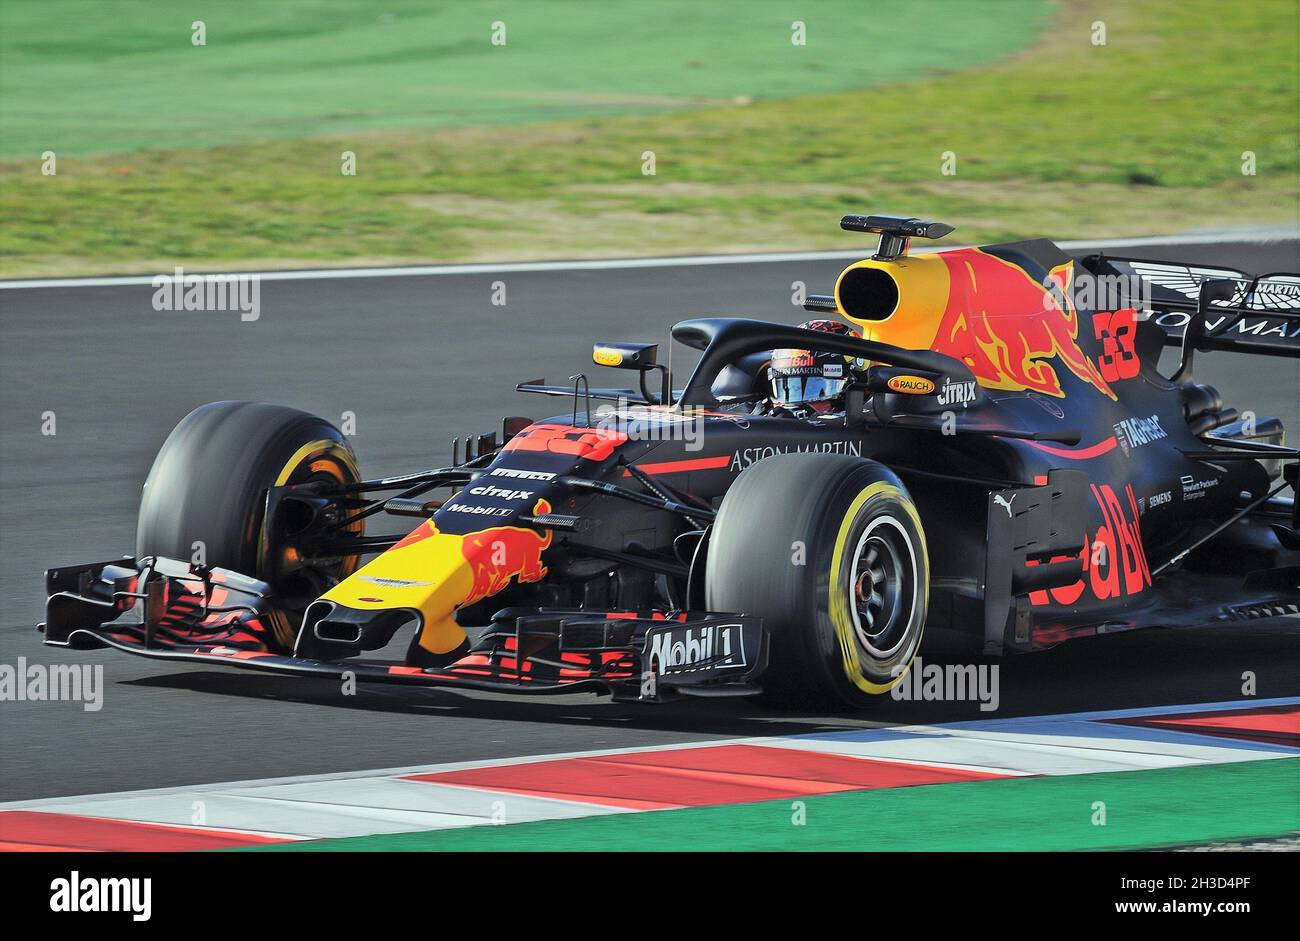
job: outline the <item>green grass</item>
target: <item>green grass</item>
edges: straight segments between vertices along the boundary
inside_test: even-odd
[[[956,0],[873,0],[868,16],[859,0],[749,0],[743,3],[660,0],[595,3],[578,0],[337,0],[223,0],[218,4],[112,1],[9,3],[0,8],[0,94],[4,101],[0,157],[32,157],[49,148],[63,155],[189,147],[362,130],[492,125],[647,112],[747,98],[764,99],[867,87],[900,76],[912,78],[962,69],[1019,49],[1031,41],[1049,18],[1046,0],[1002,0],[981,6]],[[195,19],[205,23],[207,44],[197,48],[190,39]],[[790,42],[795,18],[807,25],[807,45]],[[504,46],[490,42],[495,21],[505,24]]]
[[[739,79],[768,82],[751,103],[701,104],[650,115],[624,101],[607,103],[624,114],[498,126],[375,128],[210,147],[61,157],[57,177],[41,176],[38,157],[0,162],[7,225],[0,232],[0,270],[6,275],[218,268],[846,247],[857,242],[837,230],[836,218],[845,211],[901,211],[955,222],[960,242],[1042,235],[1058,238],[1161,233],[1200,227],[1300,221],[1300,0],[1255,0],[1225,8],[1216,0],[1081,0],[1055,7],[1053,20],[1029,49],[952,75],[908,76],[896,84],[817,95],[809,62],[787,70],[779,53],[761,54],[761,68],[738,57],[709,81],[692,82],[681,59],[642,65],[626,86],[596,74],[587,86],[625,95],[672,94],[683,104],[733,95]],[[827,56],[821,44],[850,31],[817,27],[813,13],[800,13],[809,23],[808,59],[825,67],[827,81],[888,52],[888,38],[864,44],[852,56]],[[582,44],[553,45],[530,69],[571,75],[610,32],[609,21],[591,22]],[[972,6],[948,2],[923,8],[905,41],[912,43]],[[280,14],[285,44],[331,44],[328,32],[294,40],[295,31],[320,29],[320,18]],[[493,72],[502,113],[521,113],[519,78]],[[33,81],[6,54],[1,72],[7,89]],[[394,40],[355,38],[348,46],[358,59]],[[50,53],[77,60],[75,41],[52,38]],[[531,41],[522,23],[509,34],[511,56]],[[357,176],[338,173],[343,149],[357,153]],[[348,107],[379,109],[385,95],[372,90]],[[272,82],[260,112],[283,112]],[[1256,154],[1257,176],[1241,175],[1241,154]],[[957,175],[940,174],[943,152],[956,153]],[[640,172],[645,150],[656,152],[657,176]],[[1095,20],[1106,23],[1107,45],[1089,42]],[[219,73],[237,84],[251,80],[233,65]],[[616,8],[672,12],[680,8],[656,3]],[[703,41],[692,58],[730,45]],[[776,14],[786,46],[791,13]],[[848,20],[877,22],[876,6]],[[471,82],[465,100],[488,107]],[[108,92],[115,57],[101,68]],[[630,47],[640,34],[612,32]],[[203,140],[175,114],[191,142]],[[367,68],[391,68],[383,54]],[[493,61],[480,49],[467,62]],[[390,95],[407,96],[394,77]],[[5,127],[14,98],[5,96]]]
[[[1045,851],[1137,849],[1283,835],[1300,829],[1300,759],[1274,759],[1140,771],[1000,780],[850,792],[801,799],[803,824],[793,825],[794,802],[790,800],[411,833],[272,845],[255,851],[905,851]],[[1099,826],[1098,805],[1104,805],[1105,823]]]

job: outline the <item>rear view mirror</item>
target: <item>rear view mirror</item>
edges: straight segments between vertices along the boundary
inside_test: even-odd
[[[650,344],[627,342],[615,342],[594,344],[592,359],[596,364],[609,367],[629,369],[638,371],[641,394],[646,404],[668,405],[671,399],[671,378],[668,368],[657,363],[658,344]],[[657,402],[646,386],[646,373],[657,369],[662,375],[662,388]]]
[[[604,366],[645,371],[656,367],[658,344],[647,344],[623,342],[594,344],[592,357],[594,363]]]

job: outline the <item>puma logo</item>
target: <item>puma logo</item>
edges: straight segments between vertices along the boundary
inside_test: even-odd
[[[1016,495],[1012,494],[1010,498],[1006,498],[1000,494],[995,494],[993,498],[994,504],[1002,506],[1006,508],[1009,518],[1013,516],[1012,509],[1012,503]]]

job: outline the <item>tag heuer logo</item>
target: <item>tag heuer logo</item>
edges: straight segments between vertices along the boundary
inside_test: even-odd
[[[1167,434],[1162,427],[1158,416],[1154,415],[1149,417],[1125,419],[1113,425],[1117,441],[1126,455],[1130,454],[1132,450],[1156,440],[1167,438]]]

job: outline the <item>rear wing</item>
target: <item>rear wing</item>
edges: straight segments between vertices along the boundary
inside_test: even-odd
[[[1300,358],[1300,274],[1279,272],[1256,276],[1231,268],[1176,263],[1098,254],[1082,258],[1079,264],[1096,276],[1117,276],[1130,285],[1129,297],[1141,316],[1160,326],[1166,334],[1165,345],[1181,346],[1186,325],[1197,314],[1202,284],[1214,281],[1229,282],[1223,286],[1224,299],[1209,301],[1204,334],[1194,345],[1201,350],[1225,350]]]

